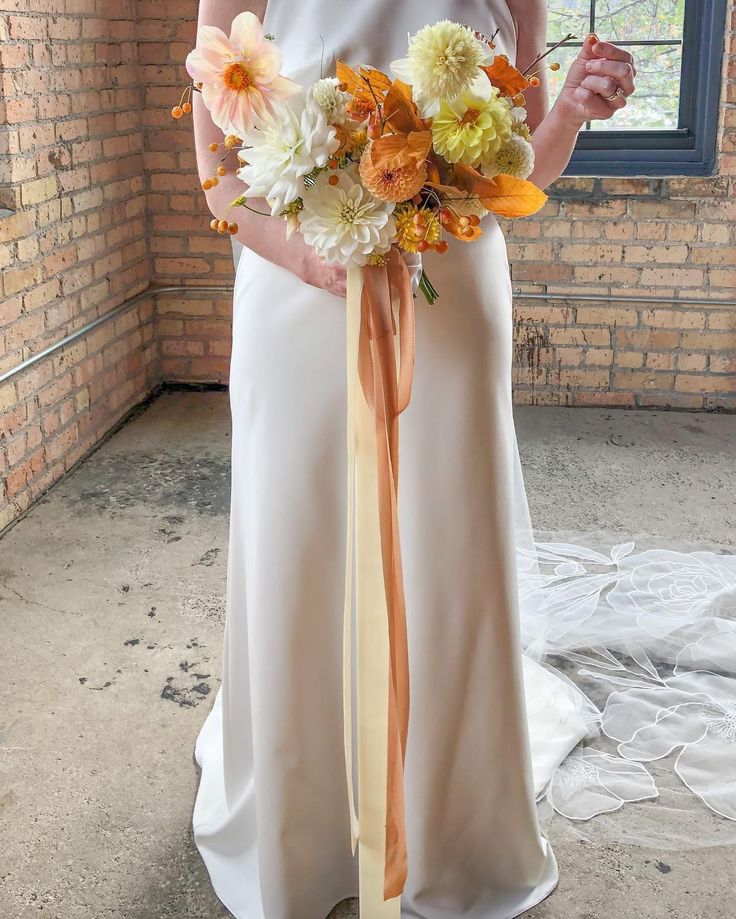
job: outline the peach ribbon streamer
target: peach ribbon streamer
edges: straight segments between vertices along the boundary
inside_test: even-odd
[[[345,726],[345,752],[353,847],[359,840],[361,911],[373,919],[398,916],[400,896],[405,884],[407,868],[403,778],[409,715],[409,682],[406,619],[398,520],[399,416],[410,401],[414,361],[414,304],[409,271],[397,250],[390,251],[385,266],[349,270],[347,316],[348,409],[348,512],[343,661],[343,695]],[[352,674],[352,593],[353,561],[355,574],[358,722],[358,773],[360,820],[356,817],[353,791],[351,678]]]

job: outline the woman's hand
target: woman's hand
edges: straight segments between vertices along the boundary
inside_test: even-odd
[[[571,66],[557,102],[575,123],[581,125],[590,120],[607,120],[627,104],[627,99],[635,90],[636,69],[632,55],[627,51],[609,42],[599,41],[595,35],[588,35],[578,56]]]
[[[302,271],[298,274],[302,280],[311,285],[329,292],[344,299],[347,292],[347,272],[345,267],[326,263],[313,252],[308,249]]]

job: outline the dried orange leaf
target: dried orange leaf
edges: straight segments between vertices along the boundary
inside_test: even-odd
[[[386,128],[390,132],[407,133],[413,131],[423,131],[426,126],[419,114],[417,108],[412,99],[411,87],[397,79],[392,85],[385,97],[383,108],[383,116]]]
[[[501,216],[511,218],[528,216],[540,210],[547,200],[547,196],[544,192],[531,182],[504,174],[498,174],[493,180],[495,187],[492,194],[481,193],[481,203],[488,209]]]
[[[370,149],[370,156],[372,165],[379,169],[392,169],[407,165],[412,162],[419,168],[426,160],[431,149],[432,137],[431,132],[425,130],[420,132],[412,132],[408,134],[387,134],[372,142]]]
[[[481,66],[481,70],[485,72],[492,85],[498,87],[502,95],[513,96],[529,87],[530,83],[517,68],[512,65],[504,55],[496,55],[493,63],[488,66]]]
[[[373,68],[362,66],[358,72],[339,59],[336,64],[336,74],[339,81],[345,85],[347,91],[359,105],[361,111],[367,109],[366,114],[382,102],[392,83],[391,79],[379,70]]]

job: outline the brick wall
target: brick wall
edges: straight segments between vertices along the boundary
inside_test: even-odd
[[[0,207],[12,213],[0,218],[0,374],[147,286],[150,270],[147,245],[140,88],[136,64],[135,7],[133,0],[0,0]],[[96,443],[124,412],[150,390],[155,369],[151,302],[144,303],[0,387],[0,467],[5,473],[0,489],[0,528],[28,506],[35,497]]]
[[[152,283],[229,283],[233,276],[230,242],[210,232],[203,194],[198,190],[190,121],[173,122],[168,111],[188,79],[182,64],[195,36],[197,0],[0,0],[0,216],[0,268],[0,373]],[[506,226],[515,290],[554,294],[554,302],[516,299],[516,394],[518,401],[553,404],[736,409],[736,311],[718,302],[736,298],[736,0],[731,0],[717,177],[702,179],[570,179],[557,182],[542,214]],[[159,380],[220,381],[227,379],[231,304],[228,295],[192,299],[174,295],[147,302],[0,387],[0,461],[6,474],[0,492],[0,528],[89,449],[132,404],[144,397]],[[576,304],[564,298],[572,294],[619,295],[634,292],[640,295],[675,297],[679,304]],[[689,298],[708,298],[707,306],[687,306]]]

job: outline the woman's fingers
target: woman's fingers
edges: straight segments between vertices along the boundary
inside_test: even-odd
[[[589,75],[580,83],[581,87],[589,90],[597,94],[603,98],[606,103],[617,108],[625,107],[626,103],[626,97],[622,96],[615,98],[609,98],[616,93],[619,86],[615,79],[605,76],[597,76]]]
[[[595,55],[599,58],[607,59],[627,63],[632,66],[634,77],[636,74],[636,70],[633,57],[631,53],[609,42],[603,41],[598,41],[592,48]]]
[[[614,112],[626,104],[624,99],[608,101],[604,100],[600,94],[580,85],[574,91],[574,96],[576,100],[582,107],[588,119],[593,120],[604,120],[610,118]]]
[[[634,77],[634,70],[632,64],[622,61],[603,59],[598,59],[586,62],[586,69],[589,74],[602,77],[609,77],[616,81],[621,87],[627,95],[631,95],[635,90]]]

